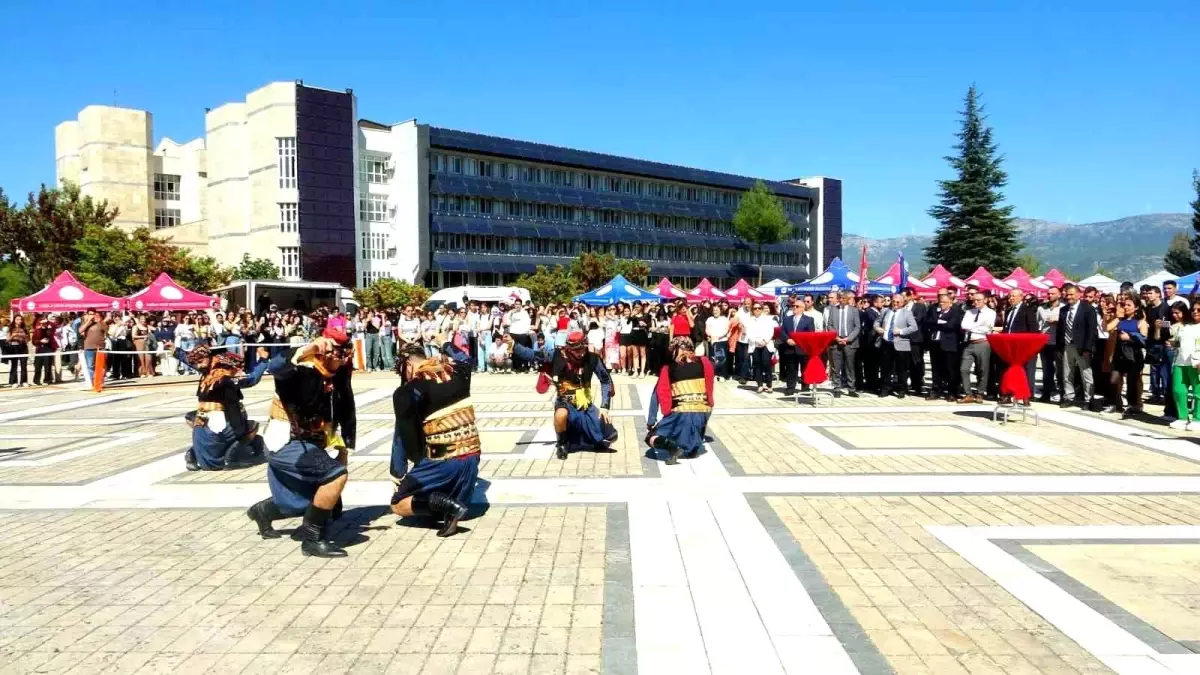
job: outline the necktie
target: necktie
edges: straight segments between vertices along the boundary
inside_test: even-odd
[[[888,324],[885,336],[885,340],[891,342],[893,339],[893,330],[895,314],[895,310],[889,313]]]
[[[1068,344],[1071,342],[1073,335],[1073,326],[1075,315],[1075,311],[1076,305],[1071,305],[1067,314],[1064,337],[1064,341]]]
[[[846,307],[841,307],[839,314],[839,337],[843,338],[846,337],[846,313],[845,315]]]
[[[1011,333],[1013,332],[1012,328],[1017,314],[1018,309],[1013,307],[1010,312],[1008,323],[1008,332]]]

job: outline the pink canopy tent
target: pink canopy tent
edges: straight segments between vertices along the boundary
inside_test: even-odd
[[[757,301],[762,301],[775,302],[776,299],[774,295],[769,295],[758,290],[749,285],[744,279],[740,279],[734,286],[725,291],[725,296],[731,303],[735,301],[739,303],[748,297]]]
[[[1048,289],[1048,285],[1035,280],[1022,268],[1018,266],[1009,276],[1004,279],[1004,282],[1024,292],[1043,297]]]
[[[965,287],[965,282],[961,279],[955,276],[948,270],[939,264],[921,281],[926,284],[937,290],[949,288],[954,289],[960,289]]]
[[[907,277],[907,287],[912,289],[916,292],[918,296],[926,298],[933,298],[937,296],[938,289],[931,284],[912,276]],[[898,286],[901,275],[901,269],[898,260],[882,275],[875,279],[876,282],[893,286]]]
[[[10,300],[10,308],[15,311],[34,312],[54,312],[83,311],[88,309],[107,310],[120,309],[123,303],[122,299],[101,294],[85,286],[68,272],[64,270],[48,285],[40,291],[24,298]]]
[[[985,268],[981,266],[963,282],[968,285],[973,285],[983,292],[995,294],[1006,293],[1013,288],[1003,281],[997,279]]]
[[[218,306],[218,298],[194,292],[177,284],[167,273],[163,272],[146,288],[127,297],[126,302],[128,309],[136,311],[174,311],[211,309]]]
[[[686,293],[686,301],[689,303],[698,303],[706,301],[718,301],[727,299],[725,294],[717,288],[706,278],[703,278],[696,287]]]
[[[664,276],[658,284],[656,289],[656,293],[665,300],[672,301],[686,298],[686,293],[675,286]]]
[[[1069,282],[1066,276],[1058,270],[1054,268],[1038,279],[1049,286],[1061,287],[1064,284]]]

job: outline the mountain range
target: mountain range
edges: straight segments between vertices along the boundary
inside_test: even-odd
[[[1173,235],[1181,231],[1191,233],[1190,215],[1182,213],[1162,213],[1131,216],[1111,221],[1081,224],[1068,224],[1032,219],[1016,219],[1025,253],[1033,255],[1040,264],[1038,275],[1055,267],[1071,278],[1077,279],[1094,274],[1098,270],[1118,280],[1137,280],[1162,269],[1164,254]],[[881,274],[896,260],[898,250],[903,253],[910,270],[921,272],[929,268],[924,258],[924,248],[929,245],[933,235],[913,235],[879,239],[846,233],[843,237],[843,258],[852,270],[857,271],[861,247],[865,243],[872,277]]]

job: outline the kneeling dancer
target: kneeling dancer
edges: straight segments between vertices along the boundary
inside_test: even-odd
[[[610,375],[599,357],[589,351],[582,331],[574,330],[568,334],[566,344],[555,349],[550,354],[514,343],[508,338],[517,356],[527,361],[541,363],[544,368],[538,382],[538,393],[546,392],[552,382],[556,388],[554,427],[557,434],[556,457],[564,461],[570,451],[585,448],[607,449],[618,437],[618,432],[611,423],[609,409],[615,389]],[[601,403],[598,411],[592,400],[591,385],[593,374],[601,383]]]
[[[276,391],[264,440],[269,451],[267,475],[272,497],[251,506],[246,515],[256,522],[262,538],[276,538],[281,535],[272,527],[272,520],[303,515],[303,524],[292,536],[302,542],[301,549],[305,556],[342,557],[347,553],[326,538],[326,525],[341,512],[341,494],[347,480],[348,454],[355,444],[356,424],[355,404],[351,384],[351,342],[345,331],[338,329],[326,329],[322,336],[309,345],[290,349],[271,360],[267,369],[274,375]]]
[[[472,368],[470,356],[447,341],[439,354],[428,358],[420,345],[408,345],[402,348],[397,368],[403,383],[392,396],[396,422],[391,459],[391,474],[396,485],[391,501],[392,512],[401,517],[416,515],[435,518],[443,522],[436,536],[447,537],[458,532],[458,521],[466,515],[478,474],[481,446],[470,391]]]
[[[266,369],[265,360],[247,375],[242,372],[242,360],[240,356],[224,351],[212,354],[207,346],[199,346],[189,354],[189,364],[202,374],[197,391],[198,406],[196,411],[188,413],[185,418],[192,430],[192,446],[185,454],[185,464],[188,471],[235,469],[248,467],[265,461],[263,440],[257,434],[259,424],[249,419],[242,403],[242,389],[256,386]]]
[[[658,381],[651,396],[647,423],[648,433],[645,440],[650,447],[667,451],[666,465],[675,465],[680,456],[695,457],[704,444],[704,432],[713,407],[714,367],[706,357],[697,357],[692,340],[686,337],[676,337],[671,341],[669,350],[673,360],[661,369]],[[662,421],[656,421],[660,407],[663,414]]]

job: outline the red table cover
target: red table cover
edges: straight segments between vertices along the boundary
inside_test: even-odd
[[[820,332],[794,332],[789,336],[803,352],[809,357],[802,373],[802,383],[809,385],[813,385],[822,383],[828,380],[824,360],[826,350],[838,336],[834,330]]]
[[[1012,333],[1010,334],[991,334],[987,338],[994,353],[1007,364],[1000,381],[999,387],[1001,395],[1010,395],[1019,400],[1029,400],[1033,394],[1025,372],[1025,364],[1032,358],[1039,353],[1048,340],[1048,335],[1040,333]]]

